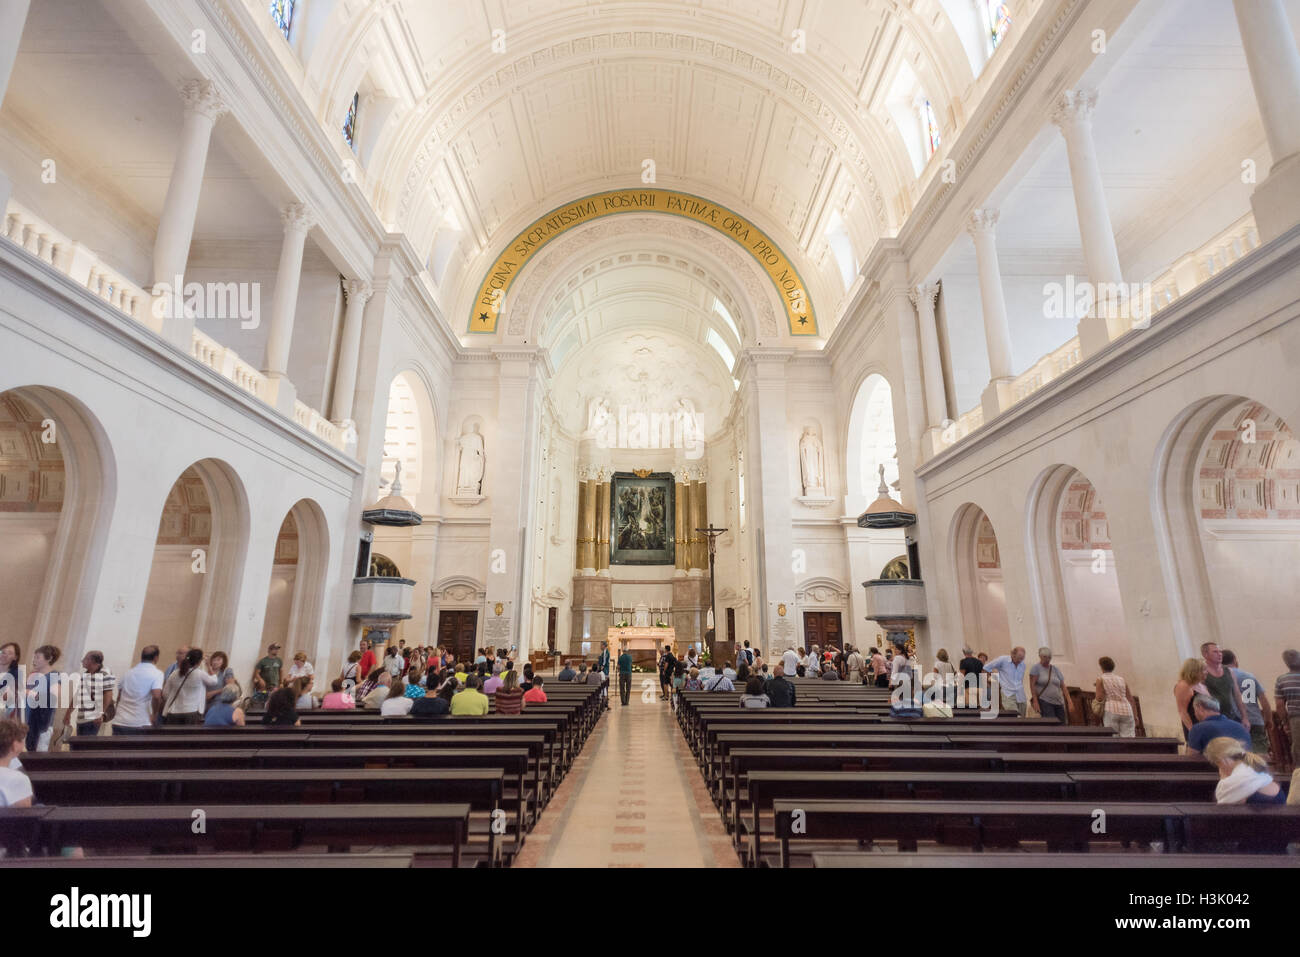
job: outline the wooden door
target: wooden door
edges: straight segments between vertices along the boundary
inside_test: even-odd
[[[743,642],[737,640],[735,621],[735,609],[729,606],[726,610],[726,640],[736,642],[743,646]]]
[[[477,610],[444,610],[439,612],[438,643],[452,652],[458,662],[472,663],[475,655],[475,641],[477,633]]]
[[[547,647],[549,652],[554,652],[556,648],[557,614],[558,609],[555,607],[548,608],[547,633]]]
[[[823,652],[830,646],[843,650],[840,612],[809,612],[804,613],[804,647],[810,650],[815,643]]]

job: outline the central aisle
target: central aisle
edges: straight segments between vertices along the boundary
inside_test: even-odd
[[[642,700],[643,675],[636,675],[629,706],[619,706],[616,685],[612,690],[611,706],[539,821],[513,867],[739,867],[738,859],[667,702],[659,700],[656,686],[649,701]]]

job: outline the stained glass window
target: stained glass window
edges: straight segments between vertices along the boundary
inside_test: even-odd
[[[940,145],[941,138],[935,113],[929,100],[925,100],[923,107],[923,119],[928,139],[930,155],[934,153]]]
[[[287,40],[290,34],[295,4],[295,0],[270,0],[269,9],[271,17],[280,31]]]
[[[355,131],[358,107],[359,103],[359,93],[354,93],[354,96],[349,106],[343,126],[343,134],[349,146],[355,150]]]
[[[1012,22],[1006,4],[997,0],[986,0],[985,6],[987,18],[987,25],[992,47],[996,48],[1005,35]]]

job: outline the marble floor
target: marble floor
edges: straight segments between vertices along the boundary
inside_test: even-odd
[[[636,675],[629,706],[620,706],[615,687],[610,707],[537,824],[513,867],[739,867],[739,862],[668,704],[659,699],[657,685],[647,676]]]

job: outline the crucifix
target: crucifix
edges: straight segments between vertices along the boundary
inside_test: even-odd
[[[710,607],[714,624],[714,642],[716,638],[719,622],[716,611],[715,580],[714,572],[716,549],[716,538],[726,532],[726,528],[716,528],[711,524],[706,528],[697,528],[696,531],[707,536],[708,546],[710,593]],[[713,653],[713,647],[711,644],[709,648],[711,658]]]

